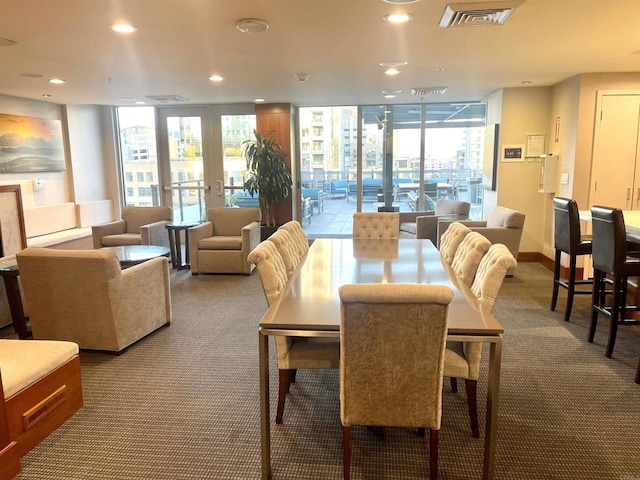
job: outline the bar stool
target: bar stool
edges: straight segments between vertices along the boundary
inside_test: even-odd
[[[628,277],[640,276],[640,259],[628,257],[626,234],[623,213],[621,209],[595,206],[591,208],[593,224],[593,255],[594,277],[592,317],[588,338],[588,342],[592,343],[595,335],[598,314],[602,313],[610,317],[610,326],[609,337],[606,350],[606,357],[611,358],[616,338],[618,325],[640,325],[640,321],[627,318],[627,312],[640,311],[640,307],[636,305],[628,305],[626,300]],[[606,305],[605,297],[610,294],[611,298],[610,306]],[[612,283],[612,288],[608,291],[605,286]],[[612,276],[612,280],[607,280],[606,275]]]
[[[592,251],[592,241],[590,236],[582,236],[580,230],[580,223],[577,203],[573,200],[560,197],[554,197],[554,220],[555,256],[553,289],[550,310],[554,311],[557,303],[559,287],[567,288],[567,300],[564,321],[569,321],[571,313],[574,295],[581,294],[592,294],[592,290],[576,290],[576,285],[592,285],[592,280],[576,280],[576,264],[578,255],[590,255]],[[570,263],[569,270],[569,277],[567,281],[560,279],[561,266],[561,257],[563,252],[569,256]]]

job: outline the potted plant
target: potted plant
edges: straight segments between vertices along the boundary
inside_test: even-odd
[[[286,156],[281,146],[272,138],[264,137],[254,130],[254,139],[244,141],[242,145],[242,153],[246,161],[247,169],[243,188],[253,196],[256,192],[259,196],[259,202],[263,215],[263,224],[275,229],[274,204],[289,197],[292,191],[292,176],[285,163]],[[268,132],[268,136],[274,132]]]

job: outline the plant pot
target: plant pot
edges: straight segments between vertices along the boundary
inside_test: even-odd
[[[278,228],[278,226],[269,226],[261,225],[260,230],[261,228],[261,241],[263,241],[269,238]]]

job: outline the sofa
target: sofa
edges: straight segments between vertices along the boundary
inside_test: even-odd
[[[496,206],[491,212],[486,220],[480,221],[462,221],[460,222],[472,230],[480,233],[490,240],[492,244],[498,243],[505,244],[515,259],[517,260],[525,219],[525,214],[515,210],[500,206]],[[440,239],[445,231],[454,220],[442,220],[438,222],[438,229],[437,238]],[[513,276],[516,268],[512,268],[507,272],[507,276]]]
[[[362,181],[362,200],[366,202],[373,202],[378,201],[378,194],[381,193],[382,185],[382,179],[364,178]],[[357,196],[357,183],[348,183],[348,200],[355,200]]]
[[[435,207],[433,211],[412,212],[400,212],[400,234],[399,238],[407,238],[430,239],[436,245],[438,242],[438,225],[439,221],[446,220],[452,221],[461,220],[467,220],[469,216],[470,206],[469,202],[441,199],[436,202]]]
[[[348,182],[345,180],[334,180],[329,183],[329,197],[333,199],[334,198],[340,197],[347,198]]]

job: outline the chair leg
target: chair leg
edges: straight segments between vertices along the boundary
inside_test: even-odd
[[[576,260],[576,256],[572,255],[570,258],[570,270],[569,272],[567,300],[565,312],[564,321],[569,322],[570,318],[575,291]]]
[[[617,334],[618,320],[621,315],[625,316],[624,307],[623,305],[621,309],[621,302],[626,302],[626,286],[627,277],[614,277],[614,289],[612,301],[609,335],[606,350],[606,357],[611,359]]]
[[[430,434],[430,480],[437,480],[438,476],[438,434],[439,430],[431,429]]]
[[[457,378],[453,377],[450,377],[450,383],[452,392],[457,393],[458,390],[457,385]]]
[[[553,287],[551,305],[549,310],[554,311],[556,307],[558,296],[561,259],[561,251],[556,249],[555,255],[554,272]]]
[[[637,369],[635,383],[640,384],[640,360],[639,358],[638,367]]]
[[[297,369],[291,369],[290,371],[289,369],[290,375],[290,382],[295,384],[296,380]]]
[[[290,385],[290,370],[279,370],[279,386],[278,401],[276,415],[276,424],[280,424],[282,423],[284,408],[285,406],[286,396],[289,391]]]
[[[470,424],[473,438],[480,438],[477,411],[477,380],[471,380],[467,379],[465,381],[467,396]]]
[[[344,480],[350,480],[350,426],[343,426],[343,476]]]
[[[592,299],[592,315],[590,327],[588,335],[588,342],[593,343],[595,333],[597,324],[598,311],[597,307],[599,307],[602,296],[601,295],[601,289],[604,288],[602,274],[599,270],[594,270],[593,288]]]

